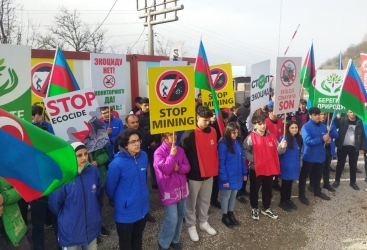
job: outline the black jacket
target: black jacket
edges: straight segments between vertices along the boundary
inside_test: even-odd
[[[195,139],[195,135],[194,130],[188,130],[186,131],[185,131],[181,138],[180,145],[184,150],[190,164],[190,172],[186,175],[188,179],[199,181],[202,181],[206,179],[201,177],[196,146]],[[206,133],[210,133],[210,132],[212,128],[209,126],[203,130]]]
[[[335,144],[337,148],[341,148],[343,145],[344,139],[349,126],[349,120],[346,116],[339,119],[335,119],[335,123],[337,130],[338,128],[339,137],[335,140]],[[357,117],[356,117],[355,138],[355,147],[356,151],[363,150],[365,149],[366,142],[366,138],[364,132],[363,123],[362,125],[362,120]]]

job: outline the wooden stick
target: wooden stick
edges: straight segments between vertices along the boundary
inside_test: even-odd
[[[87,154],[89,155],[90,161],[91,162],[95,161],[93,160],[93,156],[92,153]]]
[[[108,105],[109,113],[109,123],[108,128],[110,128],[111,122],[111,110],[109,106]]]
[[[175,138],[175,132],[173,132],[173,138],[172,147],[174,147],[176,143]]]
[[[283,120],[284,124],[284,130],[283,137],[285,140],[286,130],[286,125],[287,113],[284,113],[284,122]]]

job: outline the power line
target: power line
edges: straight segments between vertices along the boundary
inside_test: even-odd
[[[131,51],[133,48],[137,43],[140,39],[145,30],[145,25],[143,29],[143,30],[139,37],[135,43],[130,49]]]
[[[96,32],[103,24],[108,17],[114,7],[117,2],[117,0],[115,0],[115,1],[110,10],[102,22],[95,30],[89,37],[88,39],[93,36]]]

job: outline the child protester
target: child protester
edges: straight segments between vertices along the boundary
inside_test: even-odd
[[[291,198],[292,186],[293,181],[298,179],[300,168],[300,153],[302,146],[302,137],[299,131],[298,125],[296,121],[289,121],[286,126],[286,130],[285,139],[287,143],[287,147],[285,153],[279,156],[281,173],[279,176],[282,180],[281,191],[281,198],[280,202],[278,206],[285,211],[290,211],[293,209],[297,209],[297,207],[290,198]],[[283,136],[279,137],[279,141],[283,141]]]
[[[266,130],[265,116],[254,114],[252,121],[254,127],[254,131],[250,133],[244,141],[243,145],[244,149],[245,157],[250,163],[250,201],[252,209],[251,216],[254,220],[259,220],[258,195],[261,185],[262,187],[262,200],[263,206],[261,213],[276,220],[279,216],[270,208],[272,195],[272,190],[273,180],[275,176],[280,174],[280,167],[278,155],[284,153],[287,146],[287,142],[283,139],[279,144],[275,136]]]
[[[221,198],[222,221],[227,227],[231,228],[240,224],[239,223],[233,213],[235,205],[237,191],[242,188],[242,182],[247,180],[247,173],[248,173],[244,159],[243,150],[239,140],[239,127],[234,121],[227,124],[224,134],[224,137],[221,138],[218,145],[219,165],[218,186],[222,193]]]
[[[179,243],[182,229],[183,219],[185,215],[186,199],[189,194],[186,177],[186,175],[190,170],[190,166],[184,151],[181,147],[175,145],[177,139],[177,135],[173,133],[164,133],[162,136],[162,144],[157,149],[154,154],[154,166],[161,203],[164,208],[166,214],[166,218],[163,222],[161,230],[158,236],[158,249],[169,249],[170,247],[174,249],[182,249]]]

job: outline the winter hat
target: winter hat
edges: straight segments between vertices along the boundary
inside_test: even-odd
[[[81,149],[85,148],[86,150],[86,147],[83,143],[79,142],[75,142],[70,145],[74,148],[75,153],[76,152]]]

